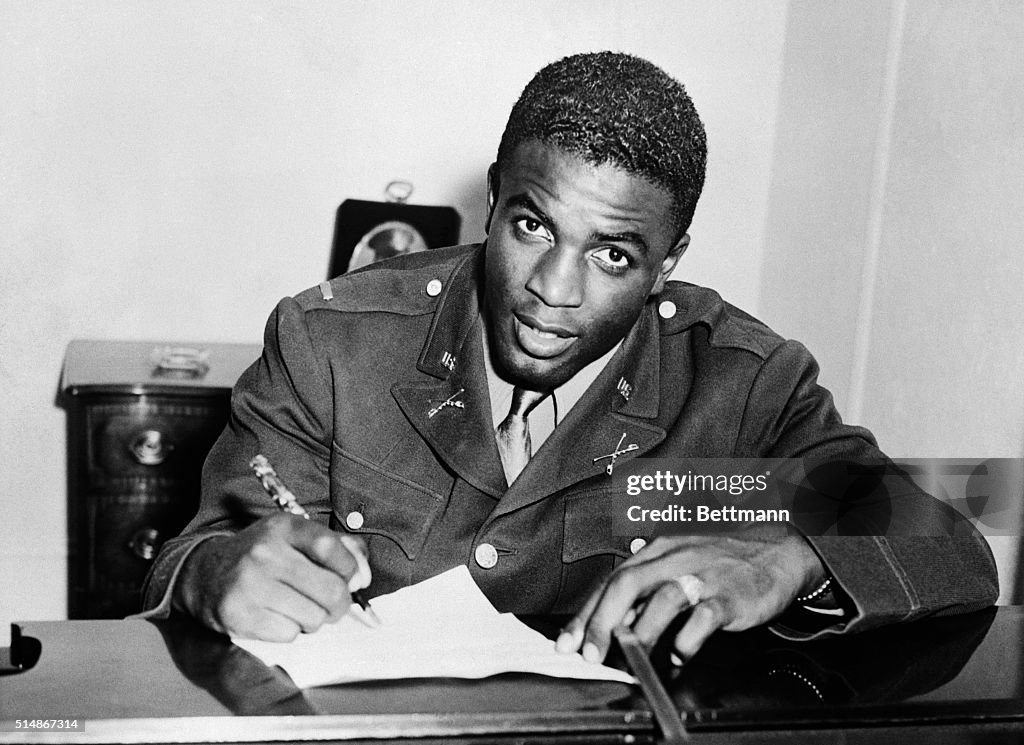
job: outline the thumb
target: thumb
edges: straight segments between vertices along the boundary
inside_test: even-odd
[[[354,558],[357,566],[356,571],[349,580],[349,591],[352,592],[369,586],[372,580],[372,573],[368,561],[365,544],[362,540],[347,534],[341,534],[339,538],[342,544]]]

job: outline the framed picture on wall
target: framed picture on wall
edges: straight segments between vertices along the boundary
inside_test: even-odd
[[[380,202],[351,199],[343,201],[337,210],[334,236],[327,279],[360,268],[380,260],[408,253],[458,244],[461,219],[454,207],[444,206],[410,205],[405,202],[412,190],[408,182],[391,182],[386,192],[392,201]]]

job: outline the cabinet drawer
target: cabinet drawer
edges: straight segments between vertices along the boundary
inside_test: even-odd
[[[142,397],[133,401],[86,406],[87,454],[87,489],[122,488],[139,479],[155,479],[157,484],[181,481],[196,482],[206,455],[223,428],[227,418],[227,401],[212,401],[204,403],[161,401]]]
[[[198,510],[198,494],[168,494],[137,493],[133,494],[100,495],[89,499],[89,534],[97,573],[119,577],[121,581],[135,585],[142,580],[158,550],[166,540],[179,534]]]

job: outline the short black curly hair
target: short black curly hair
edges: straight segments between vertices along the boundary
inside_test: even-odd
[[[675,222],[680,234],[689,228],[704,182],[707,154],[706,136],[702,122],[684,86],[648,60],[627,54],[607,51],[568,56],[541,69],[528,84],[512,110],[498,149],[497,164],[499,175],[520,143],[533,139],[556,146],[596,165],[612,164],[664,188],[673,197]]]

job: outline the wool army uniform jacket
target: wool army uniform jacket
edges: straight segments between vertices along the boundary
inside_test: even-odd
[[[869,431],[841,423],[829,393],[816,383],[817,364],[801,344],[785,340],[708,289],[673,281],[649,303],[615,356],[508,488],[495,442],[479,325],[484,244],[416,253],[368,267],[281,301],[267,322],[263,355],[242,375],[233,392],[230,421],[205,463],[199,512],[183,533],[163,546],[143,590],[150,617],[168,612],[171,586],[187,553],[205,537],[235,531],[275,509],[247,464],[256,453],[265,454],[314,519],[365,538],[374,577],[368,595],[384,594],[463,563],[498,610],[520,613],[572,613],[607,573],[643,545],[646,534],[618,535],[611,529],[614,485],[603,458],[621,443],[638,446],[617,459],[617,467],[634,458],[882,458]],[[961,612],[993,604],[998,591],[994,561],[985,540],[950,508],[918,492],[926,520],[940,526],[897,536],[807,536],[849,604],[849,613],[828,630],[852,630],[939,613]]]

